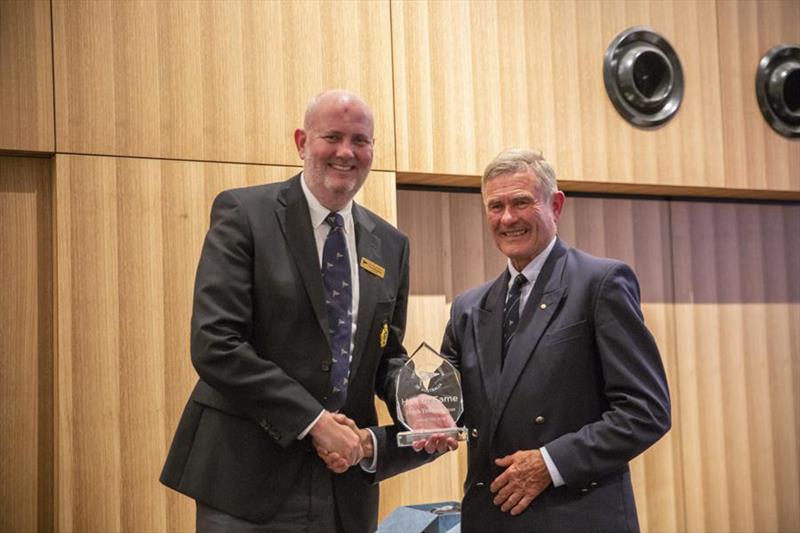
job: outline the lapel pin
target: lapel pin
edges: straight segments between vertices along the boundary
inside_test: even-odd
[[[547,308],[547,304],[543,303],[541,304],[540,305],[540,309],[544,309],[543,310]]]
[[[367,271],[380,278],[383,279],[385,274],[385,268],[370,260],[364,257],[362,257],[360,261],[360,266]]]

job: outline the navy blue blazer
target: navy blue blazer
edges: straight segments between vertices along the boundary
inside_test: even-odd
[[[614,531],[639,531],[628,464],[670,429],[670,402],[664,368],[654,339],[643,322],[637,278],[629,266],[614,260],[598,258],[566,246],[559,238],[545,264],[521,313],[520,321],[501,371],[502,315],[509,279],[507,271],[491,282],[460,295],[454,300],[441,352],[460,369],[465,398],[464,421],[472,435],[468,445],[468,468],[462,514],[462,531]],[[495,459],[521,450],[536,449],[545,446],[566,483],[560,488],[549,487],[516,518],[494,506],[489,485],[503,470],[493,464]]]

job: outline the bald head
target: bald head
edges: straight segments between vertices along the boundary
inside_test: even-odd
[[[371,168],[373,153],[373,136],[374,126],[372,112],[365,102],[355,94],[342,90],[330,90],[320,94],[310,101],[305,114],[303,128],[295,131],[294,137],[299,156],[304,162],[303,180],[322,205],[333,211],[339,211],[353,198],[363,184]]]
[[[357,95],[349,91],[338,89],[334,89],[325,91],[317,95],[309,102],[304,115],[304,129],[309,129],[317,118],[320,113],[333,107],[340,108],[346,112],[363,113],[369,122],[370,126],[370,136],[372,136],[374,120],[372,112],[368,105]]]

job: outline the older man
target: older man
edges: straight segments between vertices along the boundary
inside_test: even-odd
[[[509,150],[498,155],[486,168],[481,184],[487,220],[497,246],[508,259],[507,267],[497,279],[455,298],[443,343],[442,353],[461,370],[465,401],[465,423],[470,429],[468,471],[462,510],[462,531],[530,532],[535,531],[638,531],[638,522],[627,463],[659,439],[670,428],[670,405],[666,379],[656,343],[643,322],[637,278],[628,266],[618,261],[594,257],[566,245],[557,236],[557,224],[565,202],[550,165],[538,154],[527,150]]]
[[[191,358],[200,378],[184,410],[160,481],[197,500],[197,531],[319,532],[375,530],[379,492],[374,482],[424,461],[411,450],[397,451],[394,428],[357,429],[377,424],[373,400],[375,392],[394,407],[393,377],[407,357],[401,343],[405,329],[408,289],[408,241],[393,226],[352,201],[370,171],[373,155],[373,114],[356,94],[331,90],[316,97],[307,108],[303,128],[295,131],[294,138],[304,171],[286,182],[225,191],[216,198],[196,277],[191,333]]]

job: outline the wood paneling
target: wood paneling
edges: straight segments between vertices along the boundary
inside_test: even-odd
[[[341,87],[356,91],[372,106],[376,119],[376,169],[394,169],[394,149],[389,7],[387,2],[326,1],[282,2],[153,2],[147,1],[107,2],[54,0],[53,7],[58,150],[66,152],[292,165],[297,160],[291,132],[300,125],[308,99],[326,88]]]
[[[54,152],[53,94],[52,50],[51,45],[50,2],[45,0],[0,0],[0,115],[2,122],[0,129],[0,149],[20,151]]]
[[[410,287],[413,295],[432,295],[443,294],[449,302],[460,292],[494,278],[501,272],[507,261],[497,249],[485,223],[481,198],[479,193],[457,193],[399,190],[397,194],[398,227],[410,237],[412,245],[411,254]]]
[[[58,529],[97,531],[156,531],[193,529],[193,502],[161,486],[157,480],[177,421],[196,378],[189,359],[189,329],[194,274],[213,199],[222,189],[285,179],[297,172],[298,168],[59,155],[56,159],[56,183],[58,263],[57,464]],[[367,206],[376,197],[377,211],[383,211],[394,190],[393,175],[374,173],[361,193]]]
[[[665,201],[569,197],[559,227],[559,233],[566,242],[594,254],[623,260],[634,268],[639,277],[646,323],[656,338],[666,369],[672,393],[673,411],[673,431],[631,464],[640,522],[644,531],[685,531],[682,472],[680,448],[679,398],[676,387],[678,371],[675,331],[668,205]],[[501,272],[505,263],[486,227],[480,195],[476,193],[450,193],[419,191],[398,191],[398,217],[400,229],[408,234],[412,245],[412,293],[453,295],[493,278]],[[416,320],[410,308],[409,320]]]
[[[680,413],[682,425],[686,529],[694,531],[796,531],[800,529],[800,407],[800,263],[800,205],[675,202],[671,209],[676,300],[676,334],[679,358],[678,391],[681,396]]]
[[[53,531],[53,303],[51,163],[50,159],[35,159],[0,157],[0,275],[3,285],[0,296],[0,429],[0,530],[10,532]]]
[[[462,444],[457,451],[448,453],[429,464],[409,472],[394,477],[381,483],[381,490],[379,520],[383,519],[398,507],[406,505],[452,501],[460,502],[463,495],[462,485],[466,475],[466,446]],[[440,346],[449,314],[449,307],[446,303],[444,295],[413,295],[409,297],[408,322],[404,345],[411,354],[423,340],[436,349]],[[392,423],[383,403],[377,400],[381,424]]]
[[[724,185],[715,3],[700,1],[626,2],[560,1],[519,2],[392,2],[393,43],[398,172],[478,175],[497,152],[512,145],[542,149],[563,179],[607,182],[710,186]],[[644,131],[630,126],[617,114],[605,93],[602,75],[603,55],[608,44],[621,31],[633,25],[649,25],[672,42],[681,59],[686,80],[684,104],[675,119],[657,131]]]
[[[800,190],[800,142],[782,137],[771,129],[760,112],[755,93],[756,69],[761,58],[770,48],[783,43],[800,44],[800,1],[731,1],[717,0],[717,13],[719,22],[720,84],[720,95],[722,99],[725,158],[725,186],[733,188],[751,188]]]

